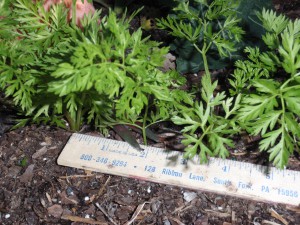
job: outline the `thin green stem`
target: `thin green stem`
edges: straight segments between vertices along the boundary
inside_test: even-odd
[[[81,99],[82,101],[80,105],[79,104],[78,109],[76,113],[76,117],[73,119],[70,113],[67,109],[65,110],[64,114],[69,124],[71,132],[72,131],[79,131],[79,130],[81,126],[83,112],[84,107],[83,107],[86,96],[87,95],[83,94]]]
[[[144,144],[147,145],[147,141],[146,130],[147,125],[146,125],[148,114],[148,105],[146,105],[146,109],[144,115],[142,128],[142,132],[143,136]]]
[[[155,124],[166,121],[168,120],[159,120],[157,121],[156,121],[152,123],[149,124],[145,127],[146,129]]]
[[[214,125],[210,125],[207,127],[207,130],[206,128],[200,137],[199,140],[201,143],[203,139],[211,129],[211,127]]]
[[[69,112],[66,110],[66,112],[64,114],[68,123],[70,127],[71,132],[72,131],[73,131],[77,130],[74,128],[76,127],[75,122],[72,118]]]
[[[83,111],[83,107],[86,96],[86,94],[83,94],[81,101],[82,99],[82,101],[79,108],[78,109],[76,116],[76,122],[75,120],[76,124],[76,130],[79,130],[81,126],[82,117]]]
[[[211,76],[210,73],[207,59],[206,54],[206,52],[203,52],[202,55],[204,65],[205,73],[210,76]]]
[[[76,24],[76,0],[73,0],[72,3],[72,23],[75,24]]]
[[[202,55],[202,50],[194,43],[193,45],[198,52]]]
[[[282,97],[282,92],[280,95],[282,107],[282,113],[284,116],[285,113],[286,108],[285,110],[285,103],[283,95]]]
[[[114,123],[110,123],[110,126],[119,125],[126,125],[135,127],[141,130],[142,130],[142,127],[136,124],[125,122],[116,122]]]
[[[207,59],[206,54],[209,49],[211,45],[211,44],[210,42],[207,46],[207,42],[206,44],[205,40],[202,48],[202,50],[194,43],[193,45],[197,51],[201,54],[203,61],[205,71],[206,75],[207,73],[210,77],[210,73]]]
[[[281,85],[280,89],[283,90],[286,85],[288,85],[289,82],[293,80],[293,78],[291,78],[287,80],[284,82],[285,83]]]

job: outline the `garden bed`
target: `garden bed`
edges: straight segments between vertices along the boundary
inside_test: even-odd
[[[12,224],[144,224],[156,224],[173,225],[177,224],[200,225],[210,224],[215,225],[252,224],[256,225],[263,224],[284,224],[295,225],[300,224],[300,208],[277,204],[271,204],[200,191],[190,190],[183,188],[115,176],[84,170],[59,166],[56,161],[71,134],[68,130],[46,125],[30,125],[10,131],[5,127],[5,123],[12,118],[18,118],[14,109],[10,110],[11,104],[7,104],[1,97],[1,113],[0,124],[1,128],[0,149],[0,223],[5,225]],[[247,162],[260,165],[271,166],[266,151],[259,151],[258,146],[262,136],[250,136],[246,132],[233,136],[234,147],[229,148],[229,159]],[[164,148],[183,150],[184,148],[180,142],[182,138],[179,127],[172,124],[172,129],[168,129],[168,123],[159,123],[152,127],[163,137],[164,131],[174,139],[161,139],[156,144],[149,139],[148,143]],[[273,0],[276,9],[292,18],[298,18],[300,1],[287,1]],[[203,70],[195,74],[185,74],[187,81],[186,86],[181,86],[182,90],[189,89],[196,83],[200,84],[203,77]],[[296,151],[289,158],[286,168],[300,171],[299,155]],[[169,38],[163,31],[155,29],[149,29],[145,35],[151,35],[154,40],[163,41]],[[76,124],[72,127],[83,129],[79,132],[102,137],[102,133],[88,127],[81,127]],[[145,140],[145,133],[132,132],[140,144]],[[112,130],[106,130],[109,134],[109,138],[121,140],[121,137]],[[53,93],[57,94],[65,87],[57,82],[60,86],[51,86]],[[131,32],[137,28],[141,19],[133,18]],[[156,90],[146,90],[161,98],[159,104],[163,104],[164,97],[159,95]],[[228,83],[219,77],[219,83],[223,91]],[[66,122],[59,117],[55,117],[54,123]],[[219,70],[215,70],[212,74],[212,78],[219,74]],[[158,75],[162,84],[168,83]],[[125,113],[131,113],[130,109],[126,109]],[[45,108],[37,113],[43,114]],[[116,110],[122,110],[122,105]],[[142,110],[148,112],[148,107]],[[167,92],[166,88],[160,91]],[[45,69],[45,64],[40,66]],[[126,55],[132,53],[127,51]],[[60,76],[59,71],[56,78]],[[230,68],[227,74],[231,73]],[[159,59],[155,59],[157,64]],[[200,98],[200,93],[196,99]],[[94,117],[93,121],[98,121]],[[181,120],[177,118],[179,124]]]

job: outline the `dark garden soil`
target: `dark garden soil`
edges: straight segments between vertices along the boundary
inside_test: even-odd
[[[139,212],[131,224],[192,224],[196,225],[213,224],[227,225],[232,224],[300,224],[300,209],[277,204],[269,204],[198,191],[126,178],[59,166],[56,163],[57,158],[72,133],[60,129],[43,126],[29,126],[22,129],[8,132],[1,137],[0,156],[0,224],[6,225],[11,224],[111,224],[125,224],[131,219],[135,212]]]
[[[56,160],[72,133],[64,130],[47,126],[28,126],[21,129],[5,132],[0,138],[0,224],[7,225],[11,224],[15,225],[56,224],[150,224],[179,225],[183,224],[192,225],[209,225],[252,224],[256,225],[265,224],[275,225],[279,224],[300,225],[300,208],[294,208],[285,205],[265,203],[216,194],[149,182],[77,169],[64,167],[57,165]],[[265,157],[255,151],[256,140],[246,137],[238,141],[239,147],[231,152],[231,159],[243,160],[248,159],[251,163],[265,164]],[[283,12],[293,18],[299,17],[300,1],[292,0],[286,0],[284,4],[282,0],[274,0],[275,6],[278,11]],[[300,161],[295,157],[290,160],[288,169],[300,170]],[[0,134],[4,130],[0,116]],[[94,131],[93,135],[101,135]],[[116,137],[112,134],[111,139]]]

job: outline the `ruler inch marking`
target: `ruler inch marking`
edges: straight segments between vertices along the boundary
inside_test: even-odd
[[[299,183],[300,171],[283,170],[281,171],[275,168],[256,165],[250,163],[224,159],[210,158],[207,164],[199,164],[200,159],[198,156],[187,161],[183,157],[183,152],[171,151],[153,147],[141,146],[144,150],[140,151],[136,150],[127,143],[115,140],[75,133],[70,138],[66,144],[57,161],[59,165],[93,170],[99,172],[132,178],[141,179],[153,182],[179,186],[191,189],[206,191],[260,201],[281,203],[295,206],[299,206],[300,202],[300,187]]]

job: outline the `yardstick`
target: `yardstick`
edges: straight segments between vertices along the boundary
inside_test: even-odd
[[[199,160],[198,155],[192,159],[185,160],[182,153],[177,151],[169,151],[158,148],[146,146],[142,146],[143,151],[138,151],[125,142],[113,140],[87,135],[74,133],[68,141],[58,159],[58,164],[65,166],[86,169],[114,175],[129,177],[160,183],[179,186],[187,188],[212,192],[260,201],[281,203],[296,206],[300,206],[300,172],[288,170],[281,170],[271,167],[266,167],[243,162],[213,158],[210,159],[208,164],[199,164]]]

